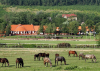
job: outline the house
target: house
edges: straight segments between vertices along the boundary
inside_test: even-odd
[[[16,35],[37,35],[37,31],[39,30],[40,26],[38,25],[32,25],[34,24],[28,25],[23,25],[19,24],[17,25],[11,25],[11,34]]]
[[[77,20],[77,15],[73,14],[62,14],[62,17],[67,19],[70,20]]]

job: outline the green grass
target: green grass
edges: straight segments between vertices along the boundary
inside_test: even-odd
[[[1,67],[2,64],[0,62],[0,71],[66,71],[64,70],[68,71],[72,70],[70,71],[99,71],[100,69],[100,54],[99,56],[100,52],[100,49],[91,49],[89,48],[85,49],[87,48],[83,49],[67,48],[43,48],[39,49],[41,48],[37,49],[39,48],[26,48],[28,49],[24,48],[0,48],[0,57],[3,58],[4,58],[4,57],[8,59],[10,63],[10,66],[8,67]],[[97,60],[97,62],[96,63],[92,63],[92,60],[90,59],[86,60],[86,63],[85,60],[79,60],[79,58],[77,57],[73,57],[73,55],[70,56],[72,57],[68,57],[68,51],[70,50],[76,50],[78,54],[81,52],[83,52],[85,54],[94,54],[96,56]],[[45,67],[42,60],[38,61],[39,60],[34,61],[34,54],[39,53],[39,52],[43,52],[51,54],[50,55],[50,57],[52,64],[53,67],[50,67],[50,64],[48,64],[48,67]],[[59,53],[61,55],[59,56],[64,56],[66,60],[66,64],[68,65],[64,65],[63,61],[61,66],[59,61],[57,66],[56,64],[55,66],[55,53]],[[16,68],[15,62],[16,58],[20,58],[18,57],[22,57],[24,61],[24,67],[22,68]],[[84,51],[87,50],[89,51]]]
[[[69,43],[74,45],[79,44],[97,44],[97,42],[95,41],[75,41],[77,40],[71,41],[67,40],[67,39],[62,41],[58,40],[53,40],[55,41],[51,40],[50,41],[48,40],[14,40],[8,39],[10,40],[0,40],[0,43],[27,43],[25,44],[29,43],[33,44],[31,43],[36,44],[52,44],[65,43]]]

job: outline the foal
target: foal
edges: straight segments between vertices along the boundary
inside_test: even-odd
[[[16,61],[16,69],[17,67],[17,62],[18,64],[18,69],[19,67],[19,63],[20,65],[20,69],[22,64],[22,68],[24,66],[23,59],[21,58],[17,58]]]
[[[46,68],[46,62],[48,67],[48,63],[50,63],[51,68],[52,66],[52,64],[50,58],[46,57],[44,59],[44,64]]]
[[[9,67],[9,62],[7,58],[0,58],[0,62],[2,63],[2,68],[4,63],[5,63],[5,68],[6,66],[6,61]]]
[[[65,65],[66,65],[66,61],[64,57],[63,56],[61,57],[55,57],[55,64],[56,66],[56,62],[57,60],[57,64],[58,66],[58,61],[61,61],[61,65],[63,60]]]

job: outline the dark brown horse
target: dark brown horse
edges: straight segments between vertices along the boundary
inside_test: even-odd
[[[17,67],[17,62],[18,64],[18,69],[19,67],[19,63],[20,65],[20,69],[22,64],[22,68],[24,66],[23,59],[21,58],[17,58],[16,61],[16,69]]]
[[[38,61],[39,55],[40,54],[35,54],[34,56],[34,60],[36,60],[36,57]]]
[[[42,57],[42,61],[44,57],[49,57],[49,53],[45,54],[47,53],[38,53],[39,57],[39,61],[41,56]]]
[[[55,64],[56,66],[56,62],[57,60],[57,64],[58,66],[58,61],[61,61],[61,65],[63,60],[65,65],[66,65],[66,61],[64,57],[62,56],[60,57],[55,57]]]
[[[5,63],[5,68],[6,66],[6,61],[9,67],[9,62],[7,58],[0,58],[0,62],[2,63],[2,68],[4,63]]]
[[[48,63],[50,63],[51,68],[52,66],[52,64],[50,58],[46,57],[44,59],[44,64],[46,68],[46,62],[48,67]]]
[[[80,53],[79,56],[79,61],[81,56],[83,60],[85,57],[86,56],[82,53]]]
[[[56,53],[55,56],[56,57],[58,57],[60,55]]]
[[[71,51],[71,50],[68,52],[70,57],[70,54],[73,54],[75,57],[75,53],[77,58],[77,52],[75,51]]]

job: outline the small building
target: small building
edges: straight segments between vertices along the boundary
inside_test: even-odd
[[[70,20],[77,20],[77,15],[73,14],[62,14],[62,17],[67,19]]]
[[[11,34],[16,35],[37,35],[38,31],[40,27],[41,26],[36,25],[38,26],[35,25],[35,27],[33,24],[29,25],[23,25],[19,24],[17,25],[11,25]]]

